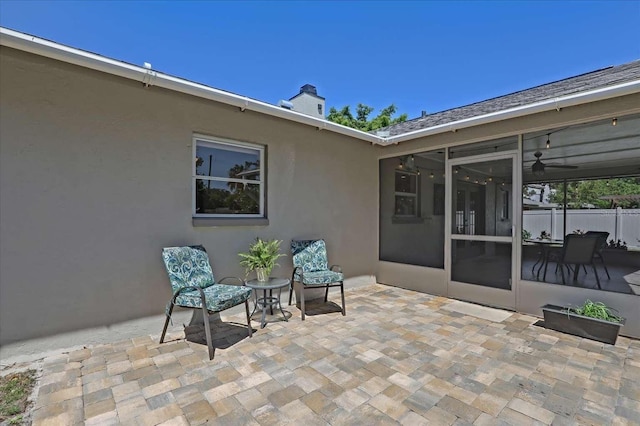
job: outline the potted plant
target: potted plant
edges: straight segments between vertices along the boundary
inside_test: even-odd
[[[619,317],[614,313],[615,309],[609,307],[601,302],[594,302],[587,300],[584,304],[578,307],[563,307],[547,304],[542,307],[544,318],[544,327],[550,329],[614,345],[617,339],[620,328],[625,322],[625,318]]]
[[[282,241],[278,240],[263,240],[257,237],[256,241],[249,246],[249,251],[245,253],[238,253],[241,258],[240,265],[245,267],[247,275],[251,271],[255,269],[258,281],[268,281],[272,268],[277,265],[277,259],[287,255],[279,253]]]

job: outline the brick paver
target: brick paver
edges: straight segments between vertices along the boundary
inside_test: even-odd
[[[256,326],[253,338],[247,338],[242,314],[222,316],[224,324],[215,323],[216,358],[209,362],[206,345],[185,340],[183,333],[170,336],[173,340],[159,346],[156,336],[144,336],[110,345],[97,346],[47,358],[43,361],[39,392],[32,414],[33,424],[200,424],[204,423],[272,425],[287,424],[495,424],[640,424],[640,341],[621,337],[615,347],[543,329],[532,324],[538,319],[515,313],[498,323],[445,308],[452,300],[382,285],[375,285],[346,291],[348,314],[346,318],[326,307],[310,307],[306,321],[301,323],[298,308],[287,308],[293,314],[288,322],[272,322],[263,330]],[[202,338],[202,330],[188,330],[190,337]]]

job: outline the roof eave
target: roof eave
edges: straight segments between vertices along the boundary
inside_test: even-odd
[[[448,132],[454,132],[461,129],[534,114],[554,110],[559,110],[569,107],[613,98],[632,94],[640,93],[640,79],[615,85],[569,95],[558,97],[517,107],[460,120],[413,131],[386,138],[383,145],[390,145],[423,137]]]
[[[266,103],[158,72],[154,70],[115,60],[9,29],[0,27],[0,45],[92,69],[140,82],[148,86],[156,86],[237,107],[242,111],[249,110],[303,124],[322,130],[327,130],[368,142],[385,146],[419,138],[528,115],[612,98],[636,93],[640,93],[640,80],[633,81],[580,93],[550,99],[543,101],[413,131],[390,137],[383,137],[303,114]]]

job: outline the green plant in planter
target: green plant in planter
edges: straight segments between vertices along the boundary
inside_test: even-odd
[[[611,322],[618,323],[622,322],[622,318],[614,314],[615,309],[609,307],[601,302],[592,302],[591,300],[587,300],[583,305],[575,308],[568,308],[567,310],[583,316],[600,319]]]
[[[247,276],[251,270],[256,270],[259,280],[263,281],[267,281],[273,267],[278,265],[276,262],[278,258],[286,256],[285,254],[279,253],[280,249],[281,240],[263,240],[256,237],[256,241],[249,246],[249,251],[244,253],[238,253],[241,258],[240,265],[245,267]]]
[[[527,240],[532,238],[532,236],[531,232],[525,229],[522,229],[522,238],[523,240]]]
[[[607,245],[606,248],[609,249],[626,250],[628,249],[626,241],[621,241],[619,238],[616,243],[612,238]]]

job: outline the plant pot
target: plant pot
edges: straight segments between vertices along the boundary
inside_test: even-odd
[[[554,305],[547,304],[542,307],[544,318],[544,326],[546,328],[594,340],[613,345],[615,345],[620,328],[625,323],[625,319],[618,323],[603,320],[584,316],[572,312],[568,312],[566,308]]]
[[[257,277],[257,280],[261,282],[265,282],[269,281],[270,271],[266,268],[257,268],[255,269]]]

